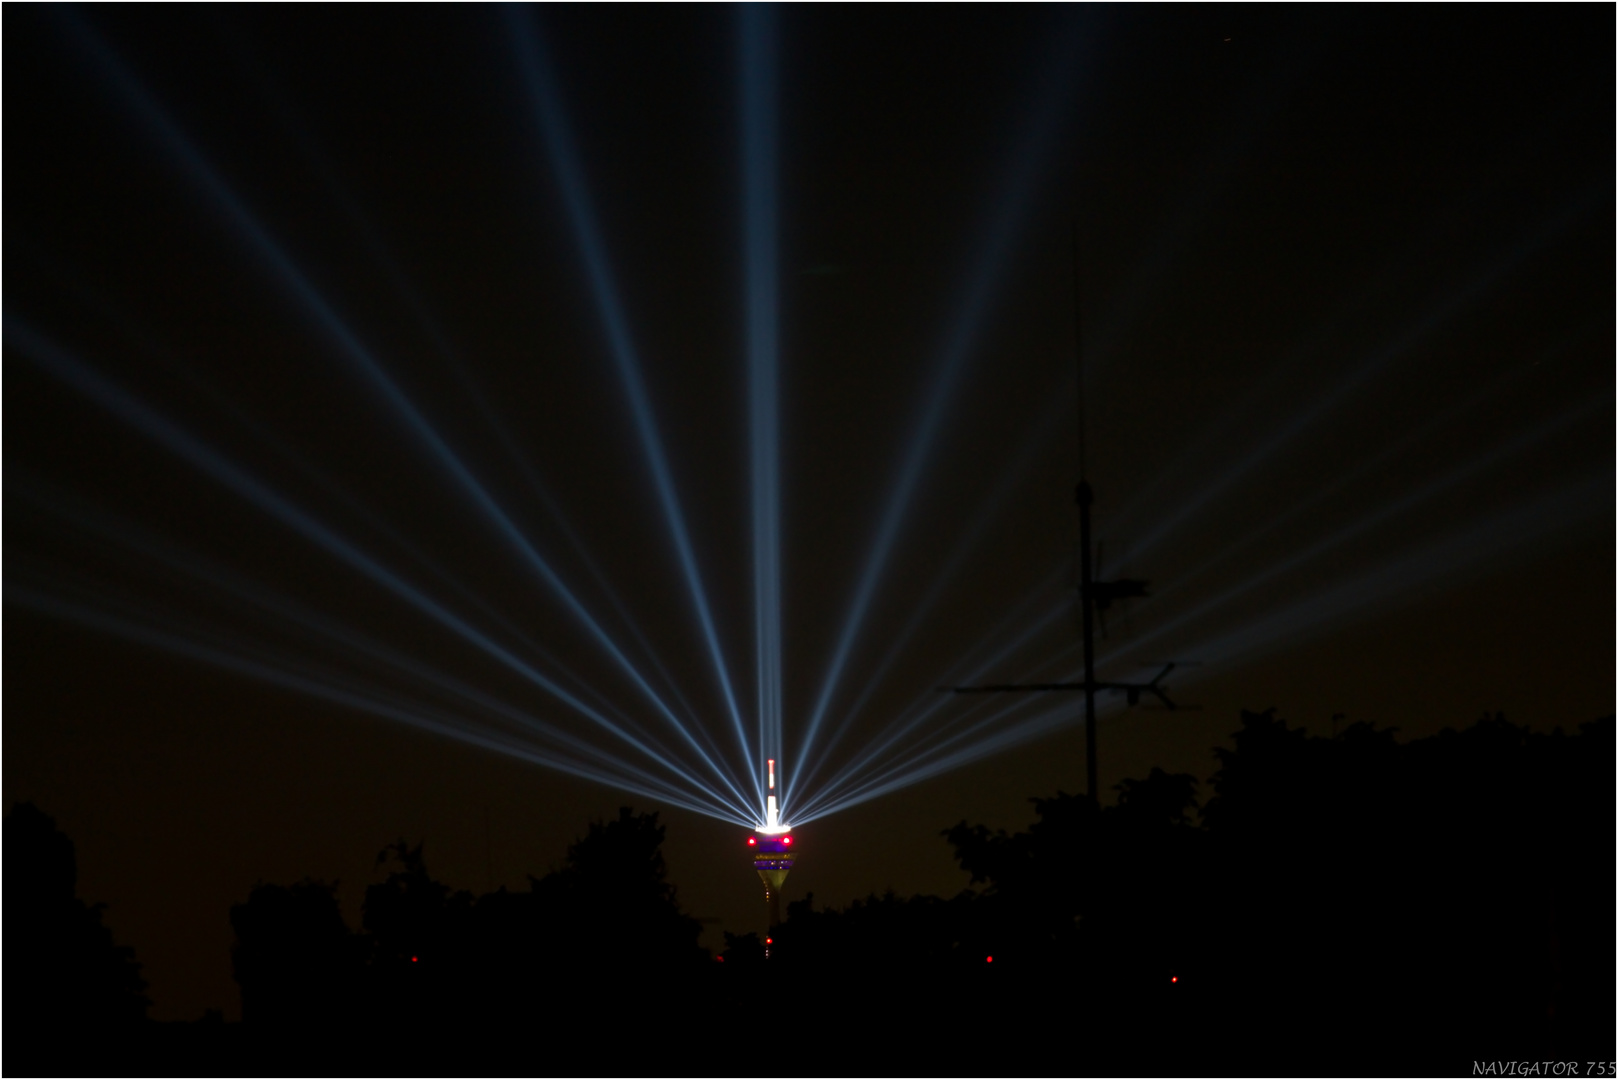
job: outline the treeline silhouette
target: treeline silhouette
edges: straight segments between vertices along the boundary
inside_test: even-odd
[[[1615,783],[1612,721],[1542,735],[1489,716],[1466,730],[1400,743],[1391,732],[1360,723],[1331,738],[1311,737],[1268,711],[1246,713],[1199,806],[1195,777],[1162,772],[1120,784],[1114,807],[1064,794],[1034,800],[1035,822],[1016,834],[960,822],[945,834],[976,889],[955,898],[878,896],[835,913],[798,901],[775,936],[770,964],[814,1012],[814,1029],[841,1015],[869,1033],[934,1031],[972,1071],[1378,1073],[1454,1072],[1482,1059],[1597,1060],[1615,1044]],[[940,1033],[939,1017],[960,1027]]]
[[[659,817],[630,811],[589,826],[558,869],[519,888],[475,896],[432,879],[421,846],[401,841],[383,851],[356,928],[345,924],[331,883],[261,884],[230,911],[243,1023],[138,1027],[146,1006],[136,966],[72,892],[72,845],[34,807],[18,806],[6,820],[6,1072],[54,1072],[51,1045],[104,1046],[116,1072],[667,1074],[787,1074],[1408,1073],[1470,1071],[1473,1060],[1610,1060],[1615,1041],[1615,746],[1611,719],[1569,733],[1534,733],[1498,718],[1408,743],[1363,723],[1324,739],[1291,727],[1270,711],[1247,714],[1200,801],[1196,778],[1159,771],[1119,786],[1116,806],[1064,794],[1033,800],[1035,821],[1015,834],[961,822],[943,833],[973,885],[955,897],[876,895],[837,910],[794,901],[766,950],[758,933],[728,934],[722,955],[709,956],[666,874]],[[49,933],[23,932],[20,912]]]
[[[360,930],[350,930],[341,919],[333,884],[307,881],[288,887],[261,884],[230,913],[236,940],[232,963],[242,994],[243,1022],[286,1041],[326,1040],[354,1030],[409,1032],[410,1053],[462,1044],[470,1032],[490,1044],[517,1037],[535,1049],[574,1046],[584,1036],[617,1042],[614,1033],[642,1035],[669,1027],[690,985],[708,974],[709,955],[698,945],[701,923],[681,912],[660,851],[665,832],[656,814],[637,814],[625,807],[616,820],[591,824],[586,835],[570,847],[563,868],[530,881],[527,890],[473,894],[453,890],[430,877],[421,846],[399,841],[381,854],[388,877],[366,889]]]

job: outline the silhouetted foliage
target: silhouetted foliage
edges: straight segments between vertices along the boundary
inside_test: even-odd
[[[75,1062],[98,1057],[145,1019],[149,1001],[132,948],[118,946],[102,920],[103,904],[87,904],[77,896],[77,865],[74,845],[50,817],[29,802],[15,805],[4,820],[4,964],[5,1070],[7,1074],[73,1071]]]
[[[1386,1030],[1392,1022],[1436,1024],[1469,1039],[1482,1056],[1531,1044],[1546,1049],[1612,1017],[1614,796],[1612,723],[1586,724],[1576,736],[1532,733],[1495,716],[1468,728],[1401,744],[1390,733],[1356,723],[1333,739],[1310,738],[1277,719],[1274,710],[1245,714],[1233,749],[1222,752],[1205,818],[1220,872],[1213,882],[1219,933],[1205,935],[1207,972],[1312,1031],[1302,1012],[1325,1009],[1339,1023]]]
[[[260,883],[245,902],[232,907],[230,918],[236,941],[232,954],[233,972],[241,990],[244,1020],[254,1024],[287,1028],[327,1028],[351,1019],[363,960],[362,944],[343,922],[334,885],[309,880],[287,887]]]
[[[892,890],[857,901],[842,910],[814,910],[812,896],[789,905],[787,918],[777,931],[774,953],[786,965],[841,973],[879,969],[907,972],[919,978],[926,972],[950,966],[958,960],[961,904],[930,896],[901,897]]]
[[[1197,779],[1155,769],[1144,779],[1123,781],[1110,808],[1064,793],[1034,800],[1035,821],[1018,833],[961,822],[944,833],[975,888],[954,898],[875,896],[839,911],[817,910],[810,899],[790,904],[769,966],[810,1006],[809,1026],[830,1025],[882,1046],[885,1032],[922,1030],[941,1016],[959,1016],[972,1032],[1015,1031],[1014,1041],[954,1039],[942,1071],[1084,1072],[1115,1069],[1149,1048],[1153,1069],[1209,1072],[1211,1062],[1290,1071],[1328,1047],[1336,1072],[1416,1071],[1477,1058],[1600,1056],[1613,1037],[1614,784],[1612,721],[1585,725],[1577,735],[1531,733],[1495,716],[1462,731],[1401,743],[1390,732],[1359,723],[1326,740],[1289,726],[1272,711],[1246,713],[1209,784],[1210,796],[1199,812]],[[905,1070],[916,1045],[905,1051],[874,1071]]]
[[[1118,1002],[1136,1001],[1136,1020],[1168,1006],[1166,988],[1186,1032],[1233,1033],[1262,1016],[1266,1035],[1241,1053],[1287,1058],[1338,1039],[1354,1072],[1403,1049],[1413,1031],[1444,1032],[1478,1058],[1544,1053],[1611,1042],[1613,998],[1614,827],[1613,725],[1586,724],[1578,735],[1529,733],[1496,715],[1465,730],[1400,744],[1392,732],[1357,723],[1327,740],[1290,727],[1271,710],[1244,713],[1230,749],[1219,749],[1211,796],[1197,821],[1194,778],[1161,773],[1120,785],[1118,805],[1102,810],[1075,796],[1034,800],[1038,821],[1014,835],[960,823],[946,834],[981,892],[980,921],[1000,957],[1044,969],[1038,992],[1057,1009],[1079,1006],[1117,1033]]]
[[[681,912],[660,851],[665,832],[656,814],[638,814],[625,807],[615,820],[594,823],[568,850],[564,865],[516,892],[503,889],[476,898],[432,878],[423,846],[402,840],[383,849],[376,862],[387,876],[366,888],[359,934],[344,926],[331,886],[308,881],[288,888],[262,884],[232,913],[237,977],[243,989],[244,1023],[264,1035],[291,1024],[304,1036],[315,1036],[346,1016],[359,1030],[409,1032],[404,1044],[381,1039],[359,1058],[371,1071],[418,1071],[424,1054],[473,1043],[484,1051],[506,1053],[514,1044],[583,1047],[582,1039],[607,1039],[623,1019],[624,993],[634,994],[637,1029],[644,1035],[671,1030],[672,1016],[684,1018],[692,985],[705,986],[707,955],[698,945],[701,924]],[[611,1046],[609,1060],[638,1063],[654,1043]],[[278,1038],[265,1052],[298,1055],[308,1043]]]
[[[1419,1072],[1467,1067],[1473,1059],[1568,1059],[1609,1053],[1614,1033],[1614,752],[1611,720],[1573,733],[1532,733],[1493,716],[1465,730],[1407,742],[1362,723],[1322,739],[1290,726],[1273,711],[1247,712],[1207,784],[1160,770],[1120,784],[1112,807],[1063,793],[1033,800],[1033,822],[1015,833],[961,822],[944,832],[972,886],[952,898],[882,893],[834,910],[806,895],[769,934],[727,932],[721,957],[706,956],[668,878],[658,816],[630,811],[587,827],[558,868],[518,889],[473,896],[433,879],[422,845],[400,841],[382,851],[357,931],[345,926],[330,884],[260,885],[231,914],[250,1051],[260,1071],[425,1072],[437,1061],[465,1062],[451,1071],[669,1073],[722,1071],[716,1041],[697,1037],[733,1016],[763,1027],[762,1044],[790,1043],[794,1067],[806,1073],[1066,1074],[1105,1071]],[[13,845],[8,818],[8,852],[31,852],[39,891],[71,897],[71,846],[47,829]],[[320,1040],[346,1026],[362,1038],[343,1067]]]
[[[371,942],[371,960],[374,971],[395,973],[408,970],[413,978],[425,970],[440,971],[457,961],[473,899],[467,892],[452,892],[448,886],[434,880],[428,871],[421,843],[412,847],[403,839],[384,849],[377,858],[377,866],[390,868],[385,880],[367,887],[363,906],[362,925]]]
[[[1203,869],[1205,839],[1189,820],[1196,807],[1196,779],[1155,769],[1145,781],[1125,781],[1117,806],[1098,809],[1090,799],[1061,793],[1051,799],[1033,799],[1038,820],[1024,833],[1010,834],[961,823],[944,833],[975,882],[987,885],[979,901],[985,934],[981,950],[999,955],[1001,963],[1053,972],[1082,967],[1105,986],[1153,983],[1171,976],[1172,957],[1185,949],[1183,919],[1178,917]]]
[[[534,883],[534,890],[571,927],[564,952],[567,963],[642,975],[675,971],[701,964],[707,956],[698,943],[702,924],[680,912],[675,887],[669,882],[661,849],[665,831],[656,814],[636,814],[625,806],[616,820],[591,823],[586,835],[569,847],[565,868]]]
[[[765,943],[757,932],[748,932],[740,935],[725,930],[724,935],[725,947],[721,953],[720,960],[731,965],[732,972],[739,967],[751,968],[761,967],[766,960]]]

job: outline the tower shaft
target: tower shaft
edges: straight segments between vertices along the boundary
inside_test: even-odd
[[[788,871],[784,869],[759,869],[758,874],[764,884],[768,909],[768,929],[773,933],[781,922],[780,896]]]

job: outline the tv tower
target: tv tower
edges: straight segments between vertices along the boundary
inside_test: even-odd
[[[745,841],[750,850],[752,864],[764,884],[766,900],[769,906],[769,921],[770,937],[766,937],[766,957],[773,932],[780,922],[780,893],[783,883],[794,864],[794,841],[789,826],[780,823],[776,789],[776,760],[769,758],[765,822]]]

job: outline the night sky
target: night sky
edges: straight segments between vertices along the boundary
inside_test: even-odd
[[[713,661],[722,656],[747,733],[759,717],[753,413],[760,298],[772,308],[779,425],[779,691],[786,775],[819,709],[810,792],[826,791],[886,738],[892,790],[808,823],[786,896],[839,905],[877,889],[951,894],[966,884],[939,832],[959,820],[1023,826],[1032,796],[1083,787],[1079,700],[950,698],[936,686],[1077,676],[1075,258],[1085,367],[1088,466],[1105,574],[1149,579],[1153,595],[1110,614],[1101,675],[1139,680],[1173,659],[1172,697],[1201,711],[1107,710],[1098,730],[1102,789],[1157,766],[1207,777],[1242,708],[1268,708],[1320,734],[1340,715],[1421,736],[1495,712],[1545,730],[1614,711],[1613,8],[1599,5],[1524,8],[780,7],[745,23],[739,7],[69,8],[13,5],[5,16],[5,803],[37,802],[78,844],[81,890],[143,962],[158,1019],[238,1014],[227,911],[259,881],[338,880],[350,922],[383,844],[420,838],[435,876],[477,892],[546,872],[587,824],[625,804],[663,811],[671,876],[709,933],[762,929],[764,909],[737,822],[682,806],[708,798],[689,783],[667,799],[547,766],[589,760],[623,778],[659,768],[520,671],[523,667],[651,733],[688,762],[706,745],[736,777],[749,769]],[[686,723],[686,745],[625,672],[632,667]],[[693,566],[715,633],[710,646],[693,595]],[[762,247],[747,212],[773,204]]]

